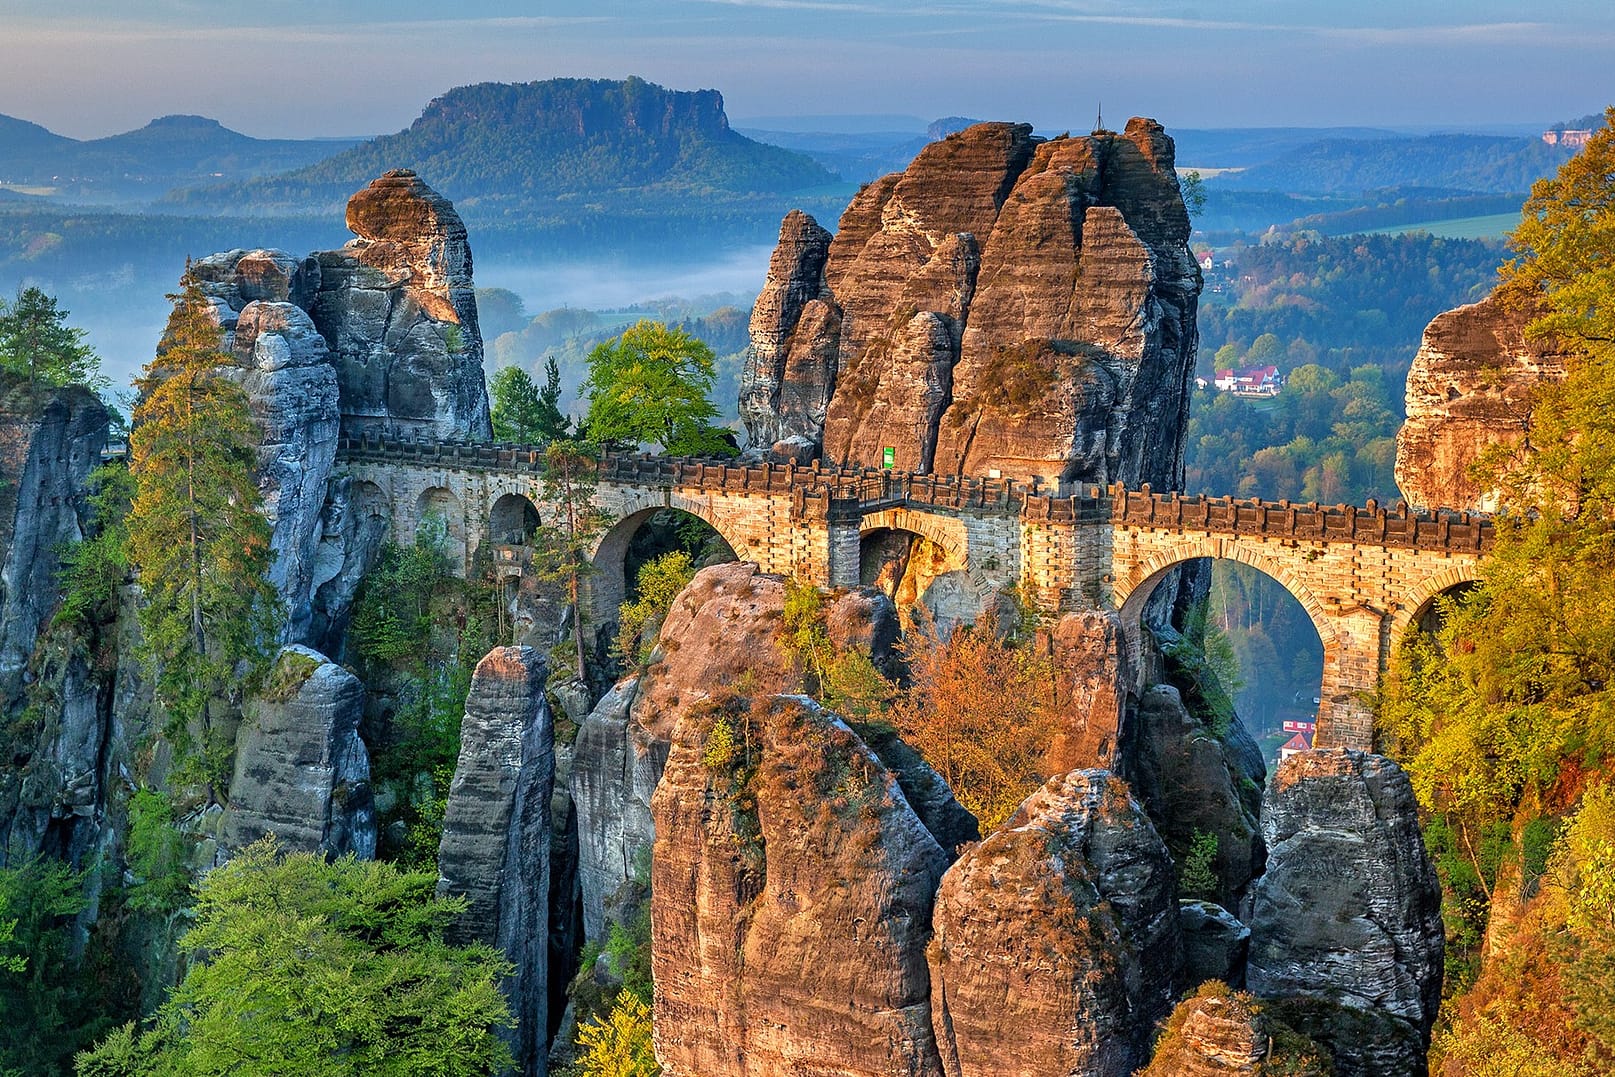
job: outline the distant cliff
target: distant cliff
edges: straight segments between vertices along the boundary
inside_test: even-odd
[[[237,212],[246,204],[261,212],[324,210],[341,204],[355,185],[392,168],[408,166],[455,200],[478,199],[478,215],[535,210],[576,213],[582,208],[567,201],[582,196],[617,204],[695,194],[707,199],[790,191],[831,183],[836,178],[805,156],[749,139],[730,130],[720,94],[716,90],[672,91],[634,77],[623,81],[563,79],[518,84],[484,83],[456,88],[429,103],[409,129],[368,141],[312,166],[279,176],[183,192],[169,199],[197,209]]]

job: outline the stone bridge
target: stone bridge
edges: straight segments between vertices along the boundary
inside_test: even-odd
[[[866,538],[888,529],[920,535],[934,543],[983,603],[1016,586],[1047,610],[1102,608],[1118,612],[1130,647],[1138,651],[1144,605],[1155,587],[1173,568],[1198,558],[1228,558],[1253,566],[1277,581],[1305,607],[1323,642],[1324,660],[1318,744],[1370,747],[1371,719],[1363,697],[1376,688],[1396,638],[1441,594],[1472,580],[1493,536],[1487,518],[1460,513],[1417,514],[1398,508],[1304,505],[1099,488],[1053,489],[1006,479],[960,479],[861,469],[608,455],[601,463],[594,502],[611,522],[594,548],[588,600],[598,624],[611,619],[626,593],[624,563],[632,533],[655,512],[672,507],[712,525],[741,559],[755,561],[767,572],[801,576],[831,586],[856,586],[863,576]],[[412,542],[417,524],[430,512],[446,519],[452,556],[465,572],[484,545],[494,570],[520,571],[526,539],[540,518],[543,459],[539,450],[484,445],[344,439],[339,455],[353,479],[356,511],[387,517],[399,542]]]

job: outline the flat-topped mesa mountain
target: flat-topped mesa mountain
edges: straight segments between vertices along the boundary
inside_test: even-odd
[[[1565,358],[1549,341],[1526,338],[1526,327],[1533,316],[1495,292],[1482,301],[1442,313],[1429,323],[1406,380],[1406,420],[1397,437],[1396,482],[1410,504],[1420,508],[1466,508],[1490,511],[1498,508],[1497,493],[1470,472],[1488,447],[1520,445],[1529,431],[1534,390],[1543,383],[1563,378]]]
[[[1123,132],[1039,140],[1028,124],[979,123],[926,147],[906,170],[865,186],[842,216],[834,238],[805,213],[788,215],[751,323],[754,358],[743,372],[740,410],[756,452],[780,457],[878,466],[890,449],[899,469],[969,476],[999,471],[1020,478],[1175,487],[1181,480],[1187,403],[1197,336],[1195,322],[1201,276],[1187,246],[1190,227],[1174,168],[1174,143],[1156,121],[1134,117]]]
[[[237,214],[245,204],[260,213],[322,211],[339,205],[356,184],[392,168],[407,167],[427,177],[482,223],[494,224],[504,212],[540,210],[576,216],[578,196],[644,212],[643,200],[686,195],[706,199],[795,191],[830,183],[836,178],[806,156],[749,139],[729,129],[721,95],[715,90],[673,91],[634,77],[623,81],[562,79],[516,84],[486,83],[458,87],[431,101],[408,129],[379,137],[296,171],[245,182],[178,192],[169,199],[192,209]]]

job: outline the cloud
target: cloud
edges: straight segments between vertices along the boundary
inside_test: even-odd
[[[66,20],[26,20],[7,24],[5,46],[48,45],[112,45],[189,42],[250,43],[274,43],[292,45],[373,43],[377,37],[483,31],[503,33],[552,31],[560,28],[611,23],[613,16],[519,16],[328,24],[185,25],[143,21],[111,21],[104,19]]]

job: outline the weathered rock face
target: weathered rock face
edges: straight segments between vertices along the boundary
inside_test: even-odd
[[[23,672],[40,634],[54,612],[59,595],[60,547],[83,537],[83,528],[88,524],[87,483],[89,472],[97,466],[107,437],[108,413],[94,395],[79,387],[36,391],[8,376],[0,375],[0,690],[0,699],[9,699],[20,689]]]
[[[755,452],[798,458],[818,452],[833,462],[878,465],[887,446],[903,469],[974,475],[996,469],[1020,477],[1174,486],[1182,475],[1182,427],[1195,347],[1199,271],[1186,246],[1190,228],[1174,171],[1172,142],[1154,121],[1134,118],[1123,133],[1039,141],[1027,125],[981,123],[926,147],[905,171],[864,187],[845,212],[825,256],[822,229],[802,214],[787,218],[753,326],[755,358],[742,375],[743,413]]]
[[[1234,986],[1242,986],[1250,936],[1249,929],[1224,908],[1210,901],[1184,899],[1179,901],[1179,921],[1182,932],[1184,953],[1179,978],[1179,986],[1191,989],[1208,980],[1216,980]]]
[[[675,599],[661,627],[657,644],[644,675],[620,682],[580,725],[570,785],[579,818],[579,868],[586,935],[598,940],[612,916],[611,902],[652,847],[651,795],[661,777],[676,726],[691,709],[736,692],[762,696],[802,690],[801,675],[778,641],[786,581],[760,572],[754,563],[734,562],[703,568]],[[867,648],[877,665],[891,665],[897,634],[896,611],[889,599],[875,590],[860,588],[840,596],[826,611],[827,628],[837,645]],[[936,824],[950,849],[964,839],[971,825],[950,815],[927,783],[938,780],[928,766],[891,763],[920,802],[938,801]],[[949,794],[944,801],[963,813]]]
[[[1404,497],[1416,508],[1497,509],[1497,495],[1469,476],[1468,469],[1491,445],[1515,445],[1524,439],[1529,426],[1532,393],[1542,382],[1562,379],[1565,359],[1545,341],[1525,339],[1524,328],[1531,318],[1495,294],[1480,302],[1442,313],[1429,323],[1408,375],[1406,391],[1406,421],[1398,435],[1395,477]]]
[[[1236,907],[1251,880],[1262,870],[1264,850],[1259,827],[1260,788],[1242,771],[1237,753],[1186,708],[1177,687],[1159,683],[1144,692],[1137,709],[1137,728],[1124,768],[1168,844],[1181,860],[1187,853],[1197,832],[1216,836],[1218,845],[1213,867],[1219,883],[1216,898],[1228,907]]]
[[[1411,1027],[1414,1049],[1426,1041],[1439,1004],[1444,952],[1439,888],[1419,832],[1416,803],[1406,774],[1390,760],[1358,751],[1339,749],[1301,753],[1281,763],[1269,783],[1261,821],[1269,852],[1266,871],[1252,889],[1251,944],[1247,981],[1252,991],[1263,997],[1306,996]]]
[[[1180,942],[1172,860],[1162,840],[1123,784],[1105,771],[1087,770],[1056,777],[1026,801],[1010,821],[961,857],[944,878],[936,902],[935,937],[930,949],[934,1025],[945,1071],[951,1075],[1130,1075],[1144,1062],[1153,1026],[1170,1008]]]
[[[1118,770],[1128,717],[1128,687],[1131,679],[1130,664],[1119,618],[1109,611],[1089,610],[1063,615],[1049,636],[1048,647],[1056,668],[1064,678],[1068,700],[1064,715],[1045,756],[1046,773],[1061,773],[1075,769]]]
[[[909,805],[895,777],[846,724],[800,697],[782,697],[755,710],[705,708],[680,720],[667,767],[652,803],[657,832],[652,893],[657,1054],[668,1077],[814,1073],[852,1075],[940,1075],[933,1034],[925,956],[933,896],[948,858]],[[730,752],[716,750],[713,729],[721,721],[736,735]]]
[[[439,855],[439,892],[466,896],[469,905],[455,925],[459,941],[481,940],[504,951],[517,970],[506,987],[518,1022],[513,1043],[524,1075],[542,1075],[546,1070],[550,860],[550,815],[554,776],[554,726],[543,687],[549,672],[543,658],[529,647],[500,647],[481,659],[474,674],[462,726],[460,753],[446,806]]]
[[[1327,1077],[1335,1072],[1329,1065],[1327,1052],[1264,1013],[1249,995],[1212,987],[1180,1003],[1168,1020],[1150,1065],[1138,1077],[1227,1077],[1280,1073],[1301,1077]]]
[[[346,429],[448,439],[489,440],[491,431],[472,278],[472,261],[465,226],[451,205],[406,168],[387,173],[353,196],[347,208],[347,224],[358,237],[341,250],[319,253],[319,290],[309,311],[333,350]]]
[[[342,249],[299,258],[276,250],[235,250],[203,258],[192,266],[222,328],[263,435],[258,454],[258,480],[273,529],[271,579],[289,612],[282,639],[337,650],[359,578],[372,565],[387,523],[374,495],[332,472],[338,436],[363,432],[475,441],[491,438],[469,249],[465,227],[451,205],[405,169],[379,178],[351,198],[346,219],[358,237]]]
[[[262,433],[257,455],[257,473],[265,514],[272,524],[270,582],[284,598],[287,614],[282,639],[296,641],[312,639],[313,595],[338,566],[319,556],[324,530],[322,517],[335,458],[340,421],[336,372],[330,363],[327,346],[306,312],[290,302],[255,300],[241,310],[231,335],[232,349],[245,371],[242,381]]]
[[[357,731],[364,707],[364,689],[357,677],[320,654],[300,645],[283,648],[262,697],[253,701],[237,737],[235,768],[221,831],[221,844],[231,852],[273,832],[283,848],[338,856],[351,853],[363,859],[375,856],[377,834],[368,752]]]

